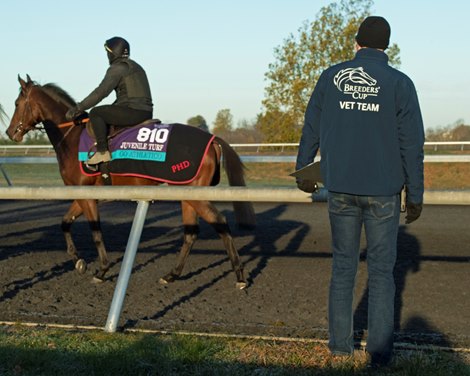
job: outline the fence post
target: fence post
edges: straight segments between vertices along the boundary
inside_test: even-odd
[[[132,226],[121,267],[118,278],[109,312],[105,328],[105,332],[115,332],[118,324],[128,284],[130,277],[136,254],[149,205],[149,201],[138,201],[138,204]]]

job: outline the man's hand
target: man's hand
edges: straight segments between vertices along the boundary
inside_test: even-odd
[[[422,210],[422,203],[414,203],[408,202],[406,208],[407,214],[405,223],[408,224],[412,223],[420,217]]]
[[[318,188],[318,186],[316,182],[309,180],[297,179],[297,187],[301,190],[307,193],[314,193]]]

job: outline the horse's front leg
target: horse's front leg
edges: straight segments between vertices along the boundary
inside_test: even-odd
[[[110,266],[109,263],[101,229],[100,219],[98,209],[97,200],[79,200],[78,202],[82,209],[89,223],[92,233],[92,237],[99,256],[100,262],[100,268],[95,274],[93,280],[96,282],[104,282],[104,277]]]
[[[72,225],[77,218],[82,215],[83,211],[81,207],[77,201],[73,201],[67,212],[63,217],[61,225],[62,230],[66,241],[67,253],[71,256],[75,266],[75,269],[81,274],[85,273],[86,269],[86,262],[78,257],[77,250],[71,233],[71,229]]]
[[[183,201],[181,204],[184,229],[183,244],[177,256],[177,261],[175,267],[167,274],[159,280],[159,283],[166,284],[173,282],[180,277],[186,261],[193,246],[198,237],[199,229],[197,214],[195,210],[188,203]]]

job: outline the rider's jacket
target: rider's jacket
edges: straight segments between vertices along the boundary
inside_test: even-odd
[[[114,90],[116,93],[116,99],[113,104],[139,110],[152,111],[153,107],[150,86],[144,69],[134,61],[128,58],[118,58],[113,61],[106,72],[105,76],[97,88],[92,91],[87,97],[80,102],[79,106],[81,110],[86,110],[94,106],[107,96]]]
[[[388,56],[380,50],[369,48],[362,48],[356,54],[355,58],[331,67],[321,74],[307,107],[295,169],[301,168],[312,162],[319,148],[321,153],[321,171],[325,186],[330,191],[357,195],[378,196],[393,195],[399,192],[405,183],[409,189],[408,197],[411,202],[420,203],[423,199],[423,155],[424,129],[418,99],[413,82],[404,74],[388,65]]]

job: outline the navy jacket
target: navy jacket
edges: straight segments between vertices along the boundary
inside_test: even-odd
[[[318,81],[308,104],[296,164],[296,170],[312,162],[319,148],[321,152],[321,171],[325,186],[330,191],[357,195],[378,196],[398,194],[405,183],[408,188],[408,201],[415,203],[423,203],[423,161],[424,129],[417,94],[412,81],[404,74],[388,65],[388,57],[384,52],[370,48],[363,48],[358,51],[354,59],[331,67],[324,71]]]

